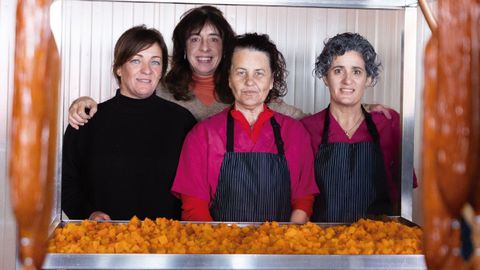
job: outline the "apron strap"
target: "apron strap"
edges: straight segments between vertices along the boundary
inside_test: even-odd
[[[284,155],[284,143],[281,137],[280,130],[280,126],[273,116],[272,116],[270,120],[271,125],[274,133],[275,141],[277,148],[278,154],[283,155]]]
[[[227,117],[227,136],[226,151],[229,152],[233,152],[234,148],[234,120],[232,116],[231,115],[231,111],[233,110],[233,106],[232,106],[229,111]],[[283,155],[284,155],[284,143],[281,137],[280,128],[280,126],[273,116],[270,118],[270,122],[273,130],[275,141],[275,143],[277,147],[278,154]]]
[[[383,151],[381,147],[379,134],[375,124],[372,119],[371,114],[366,111],[362,105],[362,111],[364,115],[366,123],[367,128],[369,132],[372,137],[374,142],[377,147],[378,154],[380,158],[380,164],[376,167],[377,172],[377,176],[374,182],[376,193],[376,199],[368,210],[368,214],[374,215],[385,214],[389,215],[393,214],[393,208],[385,178],[386,176],[386,170],[383,159]]]
[[[380,140],[378,131],[375,124],[374,123],[370,114],[365,110],[363,106],[361,106],[363,115],[364,115],[366,123],[367,128],[375,143],[377,143],[379,146],[380,144]]]
[[[231,111],[233,110],[233,106],[232,106],[229,111],[227,117],[227,138],[226,151],[229,152],[233,152],[234,133],[234,121],[232,116],[231,115]]]
[[[367,128],[375,143],[379,144],[380,140],[378,131],[376,128],[376,126],[373,121],[370,114],[367,112],[363,106],[361,106],[362,112],[365,118]],[[330,111],[330,103],[327,108],[327,109],[324,120],[324,128],[323,130],[321,144],[325,144],[328,143],[328,135],[330,124],[330,119],[329,115]]]
[[[328,142],[328,136],[330,123],[330,119],[329,115],[330,111],[330,103],[327,107],[327,108],[324,120],[324,127],[322,135],[322,139],[321,144],[327,144]]]

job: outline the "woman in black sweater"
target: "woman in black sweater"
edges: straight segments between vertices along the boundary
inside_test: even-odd
[[[120,86],[113,98],[100,104],[101,108],[83,129],[77,130],[69,126],[64,134],[62,173],[62,209],[70,219],[81,219],[106,220],[113,219],[126,220],[135,215],[140,218],[151,218],[162,217],[180,219],[180,202],[170,194],[170,190],[175,173],[184,137],[196,122],[192,114],[182,107],[155,95],[155,88],[166,73],[168,61],[168,51],[161,35],[156,29],[148,29],[144,26],[137,26],[128,30],[120,37],[115,46],[113,72]]]

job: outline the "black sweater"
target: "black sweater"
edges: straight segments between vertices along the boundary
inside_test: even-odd
[[[134,215],[142,219],[147,217],[151,218],[162,217],[180,219],[180,201],[169,192],[174,178],[183,141],[187,133],[196,122],[191,113],[182,107],[153,95],[146,99],[134,99],[121,95],[118,90],[116,96],[98,106],[98,111],[89,123],[77,130],[69,126],[64,134],[62,172],[62,208],[70,219],[86,219],[93,211],[103,211],[113,219],[128,220]]]

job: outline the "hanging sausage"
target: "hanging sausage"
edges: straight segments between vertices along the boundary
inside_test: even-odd
[[[57,110],[59,71],[59,57],[50,27],[49,13],[50,1],[46,0],[27,1],[19,0],[17,6],[15,61],[14,83],[10,166],[10,191],[13,211],[16,218],[18,235],[18,242],[20,263],[24,269],[40,269],[43,261],[47,245],[48,229],[51,222],[56,158]]]
[[[473,206],[476,217],[480,215],[480,186],[479,182],[480,176],[480,11],[480,0],[439,0],[438,4],[437,25],[429,23],[432,28],[432,36],[427,45],[425,56],[425,70],[423,158],[423,187],[424,243],[426,263],[429,269],[480,269],[478,262],[478,254],[465,259],[461,251],[460,220],[463,207],[467,204]]]

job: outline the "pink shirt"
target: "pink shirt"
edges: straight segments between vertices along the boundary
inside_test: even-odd
[[[212,202],[215,195],[221,166],[226,150],[226,127],[227,115],[230,108],[227,108],[221,112],[197,124],[188,134],[183,145],[176,176],[172,188],[172,193],[177,196],[183,194],[192,196]],[[275,112],[274,117],[281,127],[281,134],[285,150],[285,154],[289,169],[291,180],[291,198],[297,198],[309,195],[315,195],[319,193],[314,177],[313,162],[314,158],[310,143],[310,138],[308,133],[300,122],[289,117]],[[277,149],[272,128],[269,120],[264,124],[256,143],[251,140],[249,136],[236,120],[234,120],[234,152],[264,152],[277,153]]]
[[[395,202],[399,199],[399,188],[395,182],[393,176],[395,173],[399,175],[399,170],[400,144],[401,140],[400,135],[400,116],[396,111],[390,110],[393,119],[387,119],[381,112],[371,112],[372,119],[375,124],[379,134],[381,148],[383,152],[384,163],[386,170],[387,183],[390,190],[390,198]],[[367,128],[365,120],[361,123],[359,127],[350,140],[346,135],[341,127],[330,112],[330,125],[328,137],[328,143],[340,142],[343,143],[356,143],[366,141],[374,141]],[[311,138],[313,153],[317,154],[319,146],[321,142],[326,110],[322,111],[313,115],[302,119],[301,121],[310,134]],[[414,187],[417,187],[417,182],[414,174]]]

